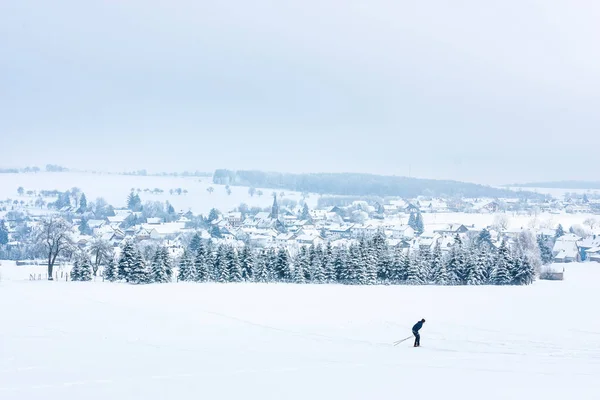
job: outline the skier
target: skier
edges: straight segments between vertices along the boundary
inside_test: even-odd
[[[414,347],[419,347],[420,345],[420,336],[419,331],[422,327],[425,322],[425,319],[422,319],[414,325],[412,329],[412,332],[415,337]]]

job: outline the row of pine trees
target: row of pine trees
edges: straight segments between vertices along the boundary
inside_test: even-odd
[[[302,247],[293,258],[285,248],[253,249],[247,246],[238,249],[228,245],[217,245],[209,241],[202,241],[196,236],[177,262],[171,259],[166,248],[159,247],[152,258],[146,261],[133,243],[126,243],[118,260],[110,262],[103,272],[104,279],[111,281],[123,281],[135,284],[179,281],[196,282],[277,282],[300,283],[337,283],[355,285],[394,284],[423,285],[524,285],[532,283],[535,278],[536,270],[531,254],[515,246],[508,246],[505,241],[498,249],[486,240],[476,240],[466,244],[456,235],[454,246],[444,253],[438,244],[432,251],[425,249],[408,251],[399,247],[389,247],[382,232],[373,237],[345,247],[320,246]],[[76,261],[71,274],[71,280],[91,280],[91,268],[88,261]]]

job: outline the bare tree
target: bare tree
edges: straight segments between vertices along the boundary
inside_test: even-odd
[[[111,244],[107,241],[98,236],[95,236],[90,245],[90,252],[93,257],[93,262],[92,267],[93,271],[93,275],[96,276],[100,265],[107,264],[113,256],[113,248]]]
[[[53,270],[57,257],[63,252],[71,247],[72,243],[71,232],[72,234],[72,227],[70,223],[59,216],[52,215],[42,219],[37,234],[37,239],[42,245],[47,255],[48,265],[48,280],[53,280]]]
[[[505,214],[496,214],[494,221],[492,226],[498,231],[504,231],[508,228],[510,221],[509,217]]]
[[[589,217],[591,218],[587,218],[583,223],[585,225],[589,226],[589,228],[593,230],[598,224],[598,220],[595,218]]]

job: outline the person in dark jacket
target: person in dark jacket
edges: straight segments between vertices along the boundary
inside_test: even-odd
[[[419,347],[420,345],[420,336],[419,331],[422,327],[425,322],[425,319],[422,319],[413,326],[412,331],[412,332],[415,337],[414,347]]]

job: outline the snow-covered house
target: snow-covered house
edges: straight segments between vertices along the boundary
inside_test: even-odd
[[[560,263],[578,262],[581,261],[581,257],[577,243],[581,238],[574,234],[566,234],[566,235],[559,237],[556,241],[552,250],[555,262]]]
[[[592,235],[578,241],[577,245],[579,249],[580,255],[581,260],[584,261],[588,260],[590,256],[594,256],[594,258],[597,258],[598,249],[600,249],[600,236]]]

